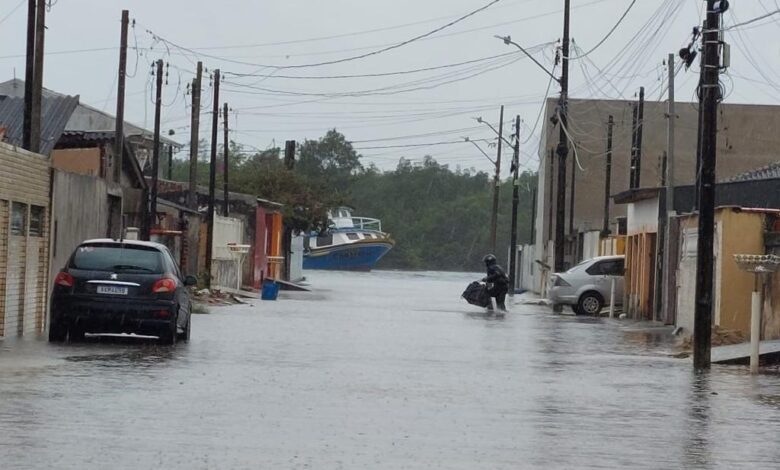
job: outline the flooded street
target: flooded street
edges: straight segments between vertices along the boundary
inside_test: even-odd
[[[277,302],[254,301],[254,305],[212,308],[211,314],[193,316],[192,342],[171,347],[124,341],[50,345],[42,339],[0,342],[0,468],[240,469],[275,468],[420,468],[473,469],[522,468],[777,468],[780,461],[780,374],[776,368],[754,379],[743,366],[715,366],[710,374],[695,377],[689,360],[670,358],[669,330],[610,320],[554,315],[545,307],[514,304],[505,319],[491,318],[458,297],[474,274],[376,272],[368,274],[308,272],[315,293],[285,295]]]

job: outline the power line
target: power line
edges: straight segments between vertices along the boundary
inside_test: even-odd
[[[26,0],[21,0],[14,8],[10,10],[10,12],[0,19],[0,25],[4,22],[9,18],[23,5],[28,1]]]
[[[780,9],[777,9],[768,13],[752,19],[739,23],[729,26],[723,29],[723,31],[729,31],[738,28],[751,24],[780,13]]]
[[[354,56],[328,61],[308,64],[288,65],[284,66],[256,64],[248,64],[251,65],[274,69],[290,69],[315,67],[338,64],[366,58],[377,55],[400,48],[419,40],[433,35],[443,30],[453,26],[489,8],[502,0],[491,0],[489,3],[458,18],[442,26],[399,43],[366,53]],[[191,53],[197,55],[195,51],[178,45],[150,31],[148,31],[154,38],[174,47]],[[226,60],[228,62],[239,62]]]
[[[636,0],[632,0],[631,4],[628,7],[618,21],[606,35],[603,39],[596,44],[592,49],[587,52],[576,57],[570,57],[571,60],[577,60],[586,57],[603,45],[606,41],[615,31],[623,21],[636,3]]]

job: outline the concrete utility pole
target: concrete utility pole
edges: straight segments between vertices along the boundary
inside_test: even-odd
[[[693,362],[696,370],[709,369],[711,364],[711,343],[713,292],[713,247],[715,200],[715,178],[717,147],[717,116],[718,104],[721,99],[719,80],[720,62],[720,51],[719,30],[721,15],[729,7],[727,2],[712,0],[707,0],[707,16],[702,38],[703,52],[701,71],[700,106],[702,113],[699,130],[702,139],[701,158],[701,173],[699,181],[699,216],[697,252],[697,279],[695,295]]]
[[[213,101],[211,139],[210,169],[209,180],[209,193],[207,223],[208,223],[207,232],[206,254],[205,258],[207,277],[207,287],[211,287],[212,264],[213,254],[213,245],[215,214],[216,170],[217,147],[219,104],[220,71],[218,69],[214,71],[214,86]]]
[[[638,107],[635,103],[631,103],[632,111],[632,139],[630,155],[630,163],[629,168],[630,172],[629,177],[629,189],[635,189],[636,158],[637,146],[638,111]]]
[[[194,210],[198,210],[197,187],[197,176],[199,137],[199,124],[200,118],[202,73],[203,67],[201,61],[198,61],[196,75],[192,84],[192,104],[190,152],[189,182],[188,201],[188,206]]]
[[[675,124],[676,119],[675,100],[675,64],[674,54],[670,53],[668,57],[668,84],[667,131],[667,143],[665,177],[666,223],[662,279],[662,311],[667,317],[671,308],[670,301],[670,272],[672,268],[671,249],[671,222],[670,217],[675,213],[674,204],[675,172],[674,168]]]
[[[160,154],[160,137],[161,115],[163,75],[163,61],[159,59],[156,63],[156,92],[155,107],[154,130],[153,156],[152,159],[152,176],[151,199],[149,219],[145,236],[145,240],[149,240],[152,226],[156,225],[157,217],[156,211],[157,209],[158,183],[159,164]]]
[[[32,150],[32,127],[33,91],[35,79],[34,77],[35,51],[36,25],[36,0],[28,0],[27,34],[26,55],[25,80],[24,106],[23,125],[23,140],[22,147],[27,150]]]
[[[538,196],[538,186],[534,186],[532,192],[531,220],[531,235],[530,244],[535,245],[536,241],[536,224]]]
[[[517,246],[517,220],[519,201],[519,150],[520,142],[519,138],[520,128],[520,117],[518,114],[515,121],[515,139],[512,168],[513,172],[513,185],[512,208],[511,221],[509,270],[510,288],[509,295],[514,296],[516,285],[515,286],[517,266],[516,264]],[[501,140],[498,145],[501,145]]]
[[[555,160],[555,149],[551,148],[549,157],[550,161],[549,191],[548,218],[548,241],[555,240],[553,232],[553,223],[554,203],[556,198],[554,188]]]
[[[37,153],[40,152],[42,117],[42,101],[43,75],[45,36],[45,24],[46,0],[38,0],[36,12],[35,47],[34,62],[34,74],[32,94],[32,107],[30,137],[30,150]]]
[[[123,162],[124,136],[124,118],[125,96],[126,77],[127,47],[129,16],[128,10],[123,10],[121,16],[120,50],[119,61],[118,76],[117,101],[115,123],[114,152],[114,159],[115,165],[113,179],[116,183],[121,183],[121,174]]]
[[[223,171],[224,175],[223,180],[223,216],[227,217],[229,214],[229,182],[228,178],[229,172],[229,139],[228,104],[224,102],[223,113],[224,130],[223,157]]]
[[[602,233],[605,236],[610,233],[609,225],[610,215],[610,203],[611,183],[612,161],[613,130],[614,124],[614,120],[613,115],[609,115],[607,133],[607,146],[605,164],[605,183],[604,206],[604,213]]]
[[[568,89],[569,67],[570,31],[570,0],[564,0],[564,30],[562,48],[562,72],[560,81],[561,89],[559,106],[560,122],[559,142],[557,152],[559,158],[558,175],[557,210],[555,228],[554,271],[559,272],[564,271],[564,255],[565,251],[564,242],[566,194],[566,161],[568,153],[568,138],[566,134],[568,127]]]
[[[500,179],[501,160],[503,143],[503,128],[504,106],[502,105],[500,109],[499,138],[497,152],[497,158],[495,164],[495,173],[493,185],[493,197],[490,232],[491,250],[494,254],[496,252],[497,236],[497,223],[499,203]]]

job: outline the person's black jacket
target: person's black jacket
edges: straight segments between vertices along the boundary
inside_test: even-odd
[[[508,288],[509,280],[508,276],[501,267],[497,264],[493,264],[487,267],[487,276],[483,279],[485,282],[494,284],[496,288],[500,289],[504,289]]]

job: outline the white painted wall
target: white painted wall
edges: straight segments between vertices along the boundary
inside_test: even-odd
[[[590,231],[583,234],[583,252],[581,257],[583,261],[589,259],[599,256],[600,250],[601,236],[600,231]]]
[[[657,233],[658,230],[659,198],[654,198],[631,203],[628,206],[627,229],[628,235],[632,235],[640,233]]]

